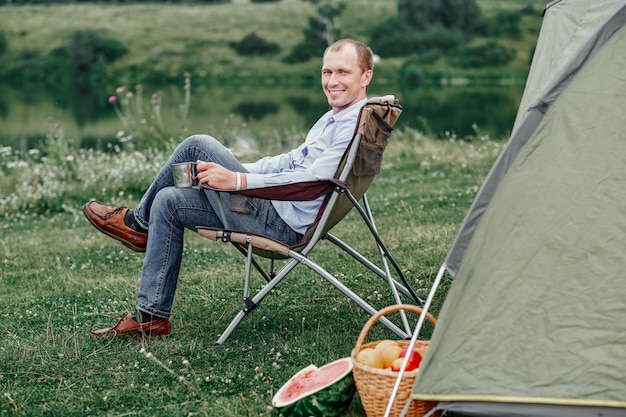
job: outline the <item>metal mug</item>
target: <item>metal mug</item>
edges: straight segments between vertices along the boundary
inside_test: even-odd
[[[196,183],[197,178],[193,171],[195,171],[194,166],[197,164],[194,162],[185,162],[181,163],[176,163],[171,165],[173,177],[174,184],[176,188],[193,187]]]

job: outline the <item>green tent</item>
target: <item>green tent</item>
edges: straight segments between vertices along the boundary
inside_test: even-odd
[[[465,219],[439,273],[426,303],[427,308],[445,271],[454,277],[412,392],[411,399],[439,401],[437,409],[475,416],[604,416],[626,416],[626,0],[560,0],[548,4],[518,115],[509,141],[487,177]]]

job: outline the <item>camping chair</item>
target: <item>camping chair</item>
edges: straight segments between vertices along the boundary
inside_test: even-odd
[[[302,201],[314,199],[322,195],[326,195],[315,222],[307,229],[301,242],[293,247],[249,231],[230,230],[227,224],[221,229],[198,227],[198,233],[202,236],[213,240],[232,243],[246,258],[242,308],[225,331],[220,336],[215,344],[222,344],[244,318],[254,310],[270,291],[276,287],[297,265],[302,264],[317,273],[371,315],[376,314],[377,310],[350,289],[336,277],[312,260],[309,255],[320,240],[326,240],[334,244],[388,283],[396,303],[401,304],[399,292],[411,298],[413,302],[422,305],[423,301],[413,292],[399,266],[385,246],[377,231],[369,204],[365,193],[381,167],[382,155],[395,122],[403,109],[392,95],[369,99],[361,110],[353,138],[342,158],[334,178],[287,185],[227,192],[272,200]],[[330,233],[330,229],[342,220],[353,208],[357,209],[374,239],[380,256],[380,267],[375,264],[346,243]],[[403,329],[386,318],[381,318],[381,323],[402,338],[410,338],[411,329],[405,316],[401,315]],[[267,282],[254,296],[250,296],[251,267],[256,269]],[[273,270],[275,259],[288,259],[278,272]],[[269,267],[267,271],[256,261],[258,257],[269,259]],[[392,265],[403,284],[394,279],[388,264]],[[220,197],[221,191],[217,193],[223,220],[224,209]]]

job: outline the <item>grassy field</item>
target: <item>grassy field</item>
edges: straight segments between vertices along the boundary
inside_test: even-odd
[[[184,71],[192,71],[195,79],[244,82],[281,82],[281,78],[296,77],[300,74],[313,75],[318,72],[319,61],[293,65],[285,65],[275,58],[251,58],[238,56],[229,44],[253,32],[268,41],[277,43],[282,49],[281,57],[285,55],[302,39],[302,33],[315,9],[310,3],[299,0],[283,0],[277,3],[251,3],[245,0],[213,5],[155,4],[74,4],[47,6],[5,6],[0,9],[0,28],[6,35],[9,47],[6,57],[9,61],[25,51],[30,50],[44,54],[69,43],[73,33],[80,30],[93,30],[122,42],[130,52],[111,66],[110,72],[119,79],[120,84],[130,82],[143,72],[160,72],[171,77],[181,77]],[[516,50],[516,56],[507,68],[499,69],[504,75],[508,72],[525,74],[528,68],[530,54],[541,23],[539,13],[546,1],[528,0],[522,3],[514,0],[478,0],[485,16],[492,18],[501,10],[518,10],[527,5],[532,5],[537,14],[523,17],[521,25],[523,35],[521,39],[499,39],[502,43]],[[346,10],[335,21],[342,35],[369,42],[371,25],[397,13],[397,0],[361,0],[357,2],[348,1]],[[377,68],[379,81],[393,77],[405,58],[386,59],[384,51],[374,51],[383,58]],[[442,67],[435,70],[462,73],[463,69]],[[412,56],[412,51],[407,51],[407,57]]]
[[[144,256],[130,251],[93,229],[83,217],[79,207],[84,201],[101,195],[81,190],[77,182],[69,191],[59,192],[66,211],[53,215],[16,215],[2,221],[0,239],[0,317],[0,386],[4,395],[0,405],[0,415],[43,416],[89,415],[98,416],[278,416],[270,406],[272,395],[293,373],[312,363],[321,365],[349,355],[368,316],[324,281],[301,268],[267,297],[254,314],[243,322],[224,345],[216,347],[214,341],[240,307],[243,263],[230,246],[206,240],[193,233],[187,233],[182,272],[173,312],[173,335],[167,339],[136,339],[92,340],[88,334],[93,328],[114,323],[122,313],[135,309],[137,281]],[[425,297],[459,225],[484,176],[502,147],[502,142],[485,140],[471,142],[430,140],[413,131],[396,131],[385,155],[384,168],[368,193],[379,231],[420,296]],[[316,259],[379,308],[394,302],[381,282],[322,242]],[[374,257],[375,252],[356,215],[352,214],[336,228],[336,234]],[[71,163],[88,165],[92,173],[110,173],[112,160],[76,155]],[[112,194],[110,203],[134,205],[140,195]],[[371,332],[368,341],[395,337],[377,325]],[[346,417],[365,416],[357,395]],[[438,293],[433,311],[436,315],[449,283],[447,279]],[[80,179],[85,182],[99,181],[102,189],[110,178],[105,176]],[[132,157],[133,153],[114,157],[119,159]],[[56,164],[68,164],[59,157]]]

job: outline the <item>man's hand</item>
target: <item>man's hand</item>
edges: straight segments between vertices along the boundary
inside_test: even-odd
[[[246,178],[244,174],[231,171],[216,163],[210,162],[197,161],[197,178],[200,183],[215,189],[226,190],[236,190],[238,184],[237,177],[240,176],[240,180],[239,183],[240,189],[245,189],[246,183]]]

